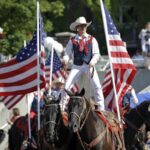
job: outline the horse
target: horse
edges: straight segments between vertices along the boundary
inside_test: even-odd
[[[33,142],[29,141],[28,136],[28,120],[27,115],[25,116],[21,116],[17,119],[15,121],[12,125],[8,132],[8,146],[10,150],[19,150],[23,148],[25,149],[26,147],[26,150],[33,150],[38,149],[34,146],[30,144]],[[33,131],[32,129],[32,133],[36,132],[35,131],[35,126]]]
[[[52,96],[48,96],[46,102],[45,100],[45,105],[43,113],[43,117],[41,125],[41,128],[40,139],[42,139],[41,144],[41,149],[46,150],[79,150],[76,144],[76,138],[74,134],[70,132],[69,128],[65,125],[64,124],[59,103],[60,102],[60,98],[56,99],[56,98]]]
[[[70,92],[66,91],[70,97],[70,100],[68,106],[69,128],[75,133],[76,133],[80,144],[83,150],[112,150],[116,149],[117,146],[113,138],[112,139],[113,134],[109,131],[108,126],[100,118],[95,111],[93,111],[90,104],[86,99],[84,96],[85,91],[83,88],[80,93],[72,94]],[[122,144],[121,147],[117,149],[122,149]]]
[[[135,149],[142,150],[145,144],[146,134],[146,132],[150,130],[150,101],[144,101],[139,105],[134,108],[130,109],[125,115],[124,118],[123,118],[126,124],[126,128],[124,130],[124,135],[125,143],[127,150],[131,150],[137,148]]]

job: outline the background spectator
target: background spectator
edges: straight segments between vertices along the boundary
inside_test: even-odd
[[[13,108],[12,111],[12,113],[9,120],[8,121],[9,124],[13,124],[16,120],[17,119],[20,117],[20,112],[19,108]]]
[[[150,22],[148,22],[145,27],[145,28],[140,31],[139,37],[141,41],[141,47],[143,55],[146,56],[150,57]]]

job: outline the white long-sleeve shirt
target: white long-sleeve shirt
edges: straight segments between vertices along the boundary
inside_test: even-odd
[[[98,61],[100,58],[100,52],[97,40],[93,37],[92,42],[92,58],[90,62],[90,64],[95,65]],[[67,64],[70,59],[73,59],[73,45],[71,40],[70,39],[66,47],[65,54],[63,58],[64,62]],[[82,36],[86,37],[83,39],[86,41],[90,39],[88,38],[90,35],[86,33]],[[76,34],[75,38],[79,43],[79,41],[82,37],[77,34]]]

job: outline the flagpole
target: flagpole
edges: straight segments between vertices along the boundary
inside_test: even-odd
[[[39,51],[40,46],[39,43],[40,45],[39,39],[39,35],[40,37],[39,32],[39,8],[40,10],[39,6],[39,2],[37,0],[37,87],[38,101],[37,105],[38,107],[37,106],[38,118],[38,132],[40,129],[40,71],[39,67],[40,69],[39,58],[40,58],[39,55],[40,52]]]
[[[52,40],[51,54],[51,58],[50,67],[50,79],[49,83],[50,85],[49,94],[51,95],[52,81],[53,67],[53,63],[54,51],[53,43],[54,43]]]
[[[109,40],[108,41],[109,38],[107,33],[108,33],[107,23],[105,18],[106,18],[104,10],[104,7],[102,7],[103,5],[102,0],[100,0],[101,9],[103,22],[104,26],[105,35],[106,39],[106,43],[107,45],[109,58],[110,64],[110,66],[112,77],[113,88],[114,92],[115,100],[117,111],[118,120],[121,122],[120,111],[119,110],[118,99],[116,89],[115,83],[114,74],[112,63],[110,51]]]
[[[29,138],[30,140],[32,135],[31,134],[31,127],[30,114],[30,110],[29,97],[27,93],[26,97],[27,101],[27,105],[28,117],[28,128]]]
[[[26,94],[27,106],[28,120],[28,128],[29,138],[30,140],[32,135],[31,134],[31,127],[30,114],[30,109],[29,104],[30,106],[29,102],[29,99],[28,94]],[[26,47],[26,40],[24,40],[24,47]]]

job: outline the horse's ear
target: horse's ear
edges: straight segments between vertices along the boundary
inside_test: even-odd
[[[84,96],[85,92],[85,91],[84,87],[80,92],[79,96],[80,94],[80,96]]]
[[[73,95],[70,91],[65,89],[65,91],[69,96],[73,96]]]

